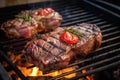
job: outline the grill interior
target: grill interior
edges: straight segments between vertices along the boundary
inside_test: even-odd
[[[0,16],[0,24],[9,19],[11,19],[15,17],[13,16],[22,10],[31,9],[37,9],[41,7],[50,7],[54,9],[60,13],[63,17],[63,20],[61,26],[65,26],[74,25],[80,23],[90,23],[95,24],[100,27],[101,30],[103,35],[103,39],[101,47],[95,51],[91,52],[86,58],[86,59],[80,61],[69,65],[67,66],[69,67],[82,64],[84,63],[86,64],[77,69],[49,79],[53,79],[59,78],[71,73],[78,72],[79,72],[84,69],[87,69],[91,67],[95,68],[91,70],[90,70],[83,74],[77,75],[76,77],[69,79],[72,80],[76,80],[80,78],[80,77],[84,77],[87,75],[91,74],[95,74],[101,71],[103,71],[107,69],[111,69],[113,67],[117,67],[115,66],[120,65],[120,53],[119,55],[120,49],[120,39],[119,20],[120,16],[119,13],[120,7],[111,3],[109,3],[105,1],[91,1],[85,0],[79,1],[81,0],[71,1],[68,0],[64,1],[60,1],[46,2],[30,4],[23,5],[10,7],[2,8],[0,10],[1,11]],[[16,65],[12,63],[10,59],[7,57],[6,52],[11,51],[15,52],[14,53],[14,55],[20,55],[23,48],[26,43],[27,42],[32,39],[8,39],[4,36],[3,32],[0,32],[0,57],[2,58],[1,62],[4,59],[9,65],[18,75],[22,80],[27,80],[26,78],[16,66]],[[21,63],[23,61],[24,63],[24,56],[20,56],[22,57]],[[32,38],[39,36],[40,34],[37,35]],[[109,7],[112,7],[110,10]]]

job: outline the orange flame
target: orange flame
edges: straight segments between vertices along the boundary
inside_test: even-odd
[[[86,76],[86,79],[88,80],[92,80],[94,79],[90,76]],[[82,72],[83,74],[87,72],[86,70],[82,70]]]
[[[72,67],[64,69],[57,71],[46,74],[43,74],[41,70],[40,71],[38,67],[34,67],[30,69],[26,69],[23,67],[19,67],[19,68],[25,76],[49,76],[53,77],[64,73],[67,72],[74,70],[75,70],[75,67]],[[63,77],[67,78],[71,78],[76,76],[76,73],[71,73],[73,74],[70,74],[66,76]]]
[[[35,77],[40,76],[49,76],[54,77],[61,74],[72,71],[76,69],[76,67],[73,67],[67,68],[53,72],[47,74],[43,74],[41,70],[40,71],[38,67],[35,67],[28,69],[24,67],[22,68],[23,67],[19,67],[19,68],[25,76],[35,76],[33,77],[37,76]],[[70,74],[66,76],[63,76],[68,79],[76,76],[77,73],[74,73]],[[92,78],[91,75],[89,75],[85,77],[86,79],[87,80],[94,80],[93,76]],[[87,72],[86,70],[82,70],[82,72],[83,74]],[[81,80],[83,80],[83,78],[78,79]],[[16,79],[19,80],[21,79]]]
[[[37,67],[34,67],[31,74],[29,75],[32,76],[37,76],[37,74],[39,70]]]

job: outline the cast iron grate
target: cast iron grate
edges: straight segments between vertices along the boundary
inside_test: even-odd
[[[75,70],[57,76],[50,79],[56,79],[56,78],[59,78],[74,72],[80,72],[81,70],[90,68],[90,67],[94,67],[94,69],[85,73],[85,74],[81,74],[69,80],[75,80],[81,77],[85,77],[86,75],[93,74],[101,71],[113,67],[120,64],[120,55],[119,52],[120,52],[120,30],[119,30],[119,24],[116,23],[120,20],[116,19],[116,16],[113,14],[113,17],[115,16],[115,18],[113,18],[116,22],[113,22],[111,23],[111,21],[113,21],[113,20],[105,19],[108,18],[109,15],[104,14],[103,12],[99,13],[100,10],[98,8],[101,8],[101,7],[95,8],[98,4],[94,5],[95,3],[92,5],[92,1],[87,1],[87,0],[84,0],[81,2],[78,0],[78,2],[75,1],[70,1],[69,3],[68,1],[43,2],[43,3],[35,3],[35,4],[30,4],[30,5],[16,6],[16,7],[8,7],[8,8],[2,8],[1,11],[4,12],[3,14],[0,14],[1,17],[0,18],[1,21],[0,23],[5,22],[7,19],[10,19],[13,18],[14,14],[18,13],[19,11],[27,9],[36,9],[41,7],[51,7],[61,13],[60,14],[63,16],[63,21],[62,23],[61,26],[69,26],[69,25],[74,25],[80,23],[92,23],[95,24],[100,27],[101,30],[103,35],[103,41],[102,41],[102,44],[101,47],[95,51],[91,52],[91,54],[85,59],[76,63],[70,64],[68,67],[75,66],[75,65],[79,65],[83,63],[88,63],[85,65]],[[1,36],[0,40],[0,47],[1,47],[1,51],[0,51],[1,54],[0,55],[2,57],[5,59],[5,61],[7,61],[9,65],[13,68],[13,70],[18,74],[20,78],[24,80],[27,80],[26,77],[21,73],[21,71],[10,61],[10,59],[5,55],[6,52],[13,51],[15,52],[15,55],[19,55],[24,47],[24,46],[26,44],[27,41],[31,40],[32,38],[31,39],[8,39],[3,37],[3,35],[0,34]],[[92,9],[92,7],[90,7],[90,5],[94,6],[95,9],[95,12],[94,12],[94,9]],[[93,12],[86,8],[90,7]],[[8,13],[5,12],[9,12],[11,10],[11,12],[9,13],[9,16]],[[18,7],[20,8],[17,10]],[[40,34],[36,35],[39,36]],[[88,5],[86,6],[86,4]],[[98,9],[97,11],[96,9]],[[104,9],[104,11],[106,10]],[[90,5],[89,5],[90,2]],[[119,16],[119,15],[116,15]],[[107,10],[109,12],[108,10]]]

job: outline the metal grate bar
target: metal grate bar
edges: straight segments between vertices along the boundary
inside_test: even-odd
[[[114,35],[120,33],[120,31],[116,31],[114,32],[103,35],[103,38]]]
[[[13,51],[11,50],[17,51],[21,51],[21,53],[24,48],[24,46],[20,46],[20,47],[8,48],[8,51]]]
[[[66,11],[71,12],[81,10],[82,11],[80,7],[74,7],[76,6],[72,7],[69,7],[65,10],[61,10],[61,12],[60,13],[64,15],[66,12]],[[59,9],[59,11],[60,11],[60,10]],[[84,11],[84,10],[83,9],[83,11]]]
[[[85,2],[94,6],[107,12],[119,18],[120,18],[120,15],[107,9],[103,7],[92,2],[87,0],[82,0]]]
[[[115,37],[105,40],[102,41],[102,44],[112,41],[118,39],[120,39],[120,36],[116,36],[118,37]]]
[[[89,21],[89,23],[97,23],[97,25],[100,25],[100,24],[106,22],[101,20],[103,19],[97,19]],[[99,21],[99,24],[98,23]],[[102,23],[100,23],[100,22],[101,22]]]
[[[21,72],[16,66],[16,65],[11,62],[9,58],[5,55],[5,53],[0,50],[0,55],[4,60],[5,58],[5,60],[16,73],[16,75],[17,73],[19,77],[23,80],[28,80]]]
[[[72,15],[77,14],[83,12],[85,12],[85,10],[75,10],[70,13],[71,9],[69,10],[64,10],[64,12],[62,10],[62,13],[64,13],[62,16],[67,16],[65,17]],[[64,18],[64,17],[63,17],[63,18]]]
[[[58,6],[58,7],[55,7],[55,10],[57,10],[57,11],[63,11],[63,10],[74,10],[75,11],[75,9],[82,9],[76,5],[72,5],[73,4],[69,5],[69,6],[71,6],[71,7],[68,7],[68,5]],[[73,3],[74,4],[74,3]]]
[[[84,12],[77,14],[73,15],[69,15],[62,19],[64,19],[64,20],[68,19],[68,20],[74,17],[83,16],[91,13],[88,12]]]
[[[118,41],[117,43],[111,44],[104,47],[102,47],[92,52],[95,52],[105,49],[112,47],[119,45],[120,45],[120,43]]]
[[[88,21],[88,22],[92,22],[92,20],[94,20],[97,19],[97,17],[91,17],[91,18],[87,18],[87,19],[81,19],[81,20],[77,20],[77,21],[69,22],[69,23],[64,23],[64,24],[62,24],[63,27],[64,25],[71,25],[77,23],[87,22]],[[99,18],[98,20],[100,20]],[[94,22],[94,21],[93,22]]]
[[[88,22],[91,23],[95,24],[99,26],[107,24],[107,22],[106,21],[102,21],[100,22],[96,22],[98,23],[92,22]]]
[[[90,17],[90,19],[88,15],[87,14],[88,18],[83,18],[84,16],[82,18],[80,17],[68,19],[63,21],[62,24],[64,24],[68,23],[72,21],[77,21],[77,20],[81,21],[85,21],[91,19],[96,19],[98,17]]]
[[[77,16],[75,13],[67,14],[66,14],[64,19],[66,20],[69,19],[74,18],[83,17],[80,15],[86,14],[84,13],[88,13],[84,11],[79,11],[83,13],[83,14],[77,13]],[[93,14],[88,14],[90,15],[83,15],[86,16],[93,16]]]
[[[12,80],[12,79],[8,74],[6,70],[4,68],[0,62],[0,80],[2,78],[4,80]]]
[[[17,42],[18,43],[13,43],[12,42],[12,46],[17,47],[24,45],[27,41],[28,43],[28,40],[24,40],[26,41],[23,41],[19,43]],[[4,47],[2,48],[6,48],[10,46],[11,44],[10,43],[2,46]]]
[[[80,71],[84,69],[89,68],[94,66],[94,67],[101,64],[109,62],[113,60],[118,59],[120,58],[120,55],[117,55],[111,58],[108,58],[100,61],[93,64],[88,65],[80,68],[72,72],[72,73]]]
[[[97,68],[93,70],[89,71],[84,74],[82,74],[73,78],[69,79],[70,80],[75,80],[81,78],[79,77],[84,77],[88,75],[102,71],[108,69],[108,68],[116,66],[120,64],[120,60],[116,62],[114,62],[105,66],[103,66],[99,68]]]
[[[120,7],[111,3],[101,0],[96,0],[96,1],[101,3],[104,4],[108,5],[109,6],[117,9],[120,10]]]
[[[68,21],[67,19],[63,22],[66,23],[64,22],[69,22],[71,20],[83,19],[84,18],[94,17],[93,14],[89,14],[91,15],[85,15],[80,17],[76,17],[70,18]]]
[[[100,26],[100,29],[106,28],[112,26],[111,24],[105,24],[107,25]]]
[[[112,27],[102,30],[102,33],[109,32],[113,30],[115,30],[119,28],[117,27]]]
[[[107,53],[100,54],[96,56],[94,56],[90,58],[85,59],[76,63],[71,64],[67,67],[70,67],[80,64],[90,61],[101,58],[101,57],[105,56],[110,55],[115,52],[119,52],[120,50],[120,48],[116,49],[112,50],[114,51],[105,52]]]
[[[70,74],[73,73],[78,72],[84,69],[89,68],[94,66],[95,67],[97,65],[98,65],[108,62],[112,61],[112,60],[120,58],[120,55],[118,55],[111,58],[108,58],[101,61],[97,62],[93,64],[88,65],[80,68],[76,70],[74,70],[70,72],[64,73],[61,75],[54,77],[53,79],[59,78]],[[82,75],[81,77],[83,77]],[[120,61],[119,62],[120,64]],[[94,69],[94,70],[95,70],[96,69]],[[80,78],[80,77],[79,76],[79,78]]]
[[[110,27],[113,27],[113,25],[109,24],[105,24],[107,25],[99,26],[101,30],[103,30]],[[116,25],[116,27],[117,27],[117,26]]]
[[[24,39],[20,38],[22,39],[14,39],[1,41],[0,44],[4,45],[9,44],[11,44],[24,41],[28,40],[32,40],[30,39]]]

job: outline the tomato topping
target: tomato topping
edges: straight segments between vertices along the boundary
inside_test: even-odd
[[[55,11],[51,8],[45,8],[38,11],[38,13],[39,15],[44,16],[48,15],[49,14],[54,12]]]
[[[71,33],[67,32],[66,32],[62,33],[62,35],[60,37],[60,39],[69,44],[74,44],[78,42],[79,38],[75,35]]]
[[[46,8],[44,9],[51,13],[55,11],[51,8]]]

